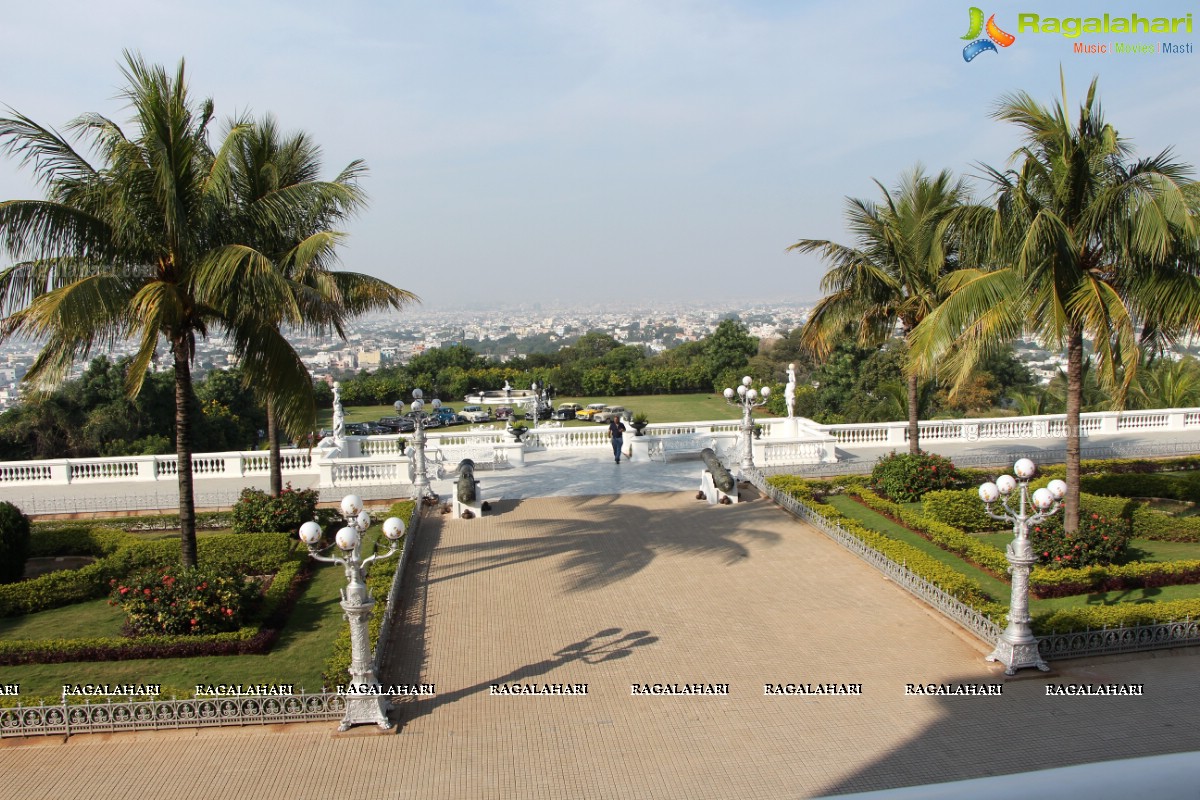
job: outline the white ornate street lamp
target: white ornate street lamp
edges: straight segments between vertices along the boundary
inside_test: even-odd
[[[425,450],[426,440],[424,426],[426,415],[424,408],[423,391],[417,387],[412,393],[414,399],[410,407],[415,427],[412,441],[414,470],[413,485],[413,498],[419,501],[428,496],[433,495],[426,469],[426,457]],[[404,401],[396,401],[394,407],[400,415],[404,413]],[[435,411],[441,407],[441,401],[435,397],[430,404]]]
[[[393,726],[387,718],[387,696],[381,694],[369,641],[369,622],[375,602],[365,583],[366,569],[374,561],[388,558],[396,552],[405,528],[403,521],[396,517],[390,517],[383,522],[382,531],[391,544],[387,552],[361,559],[362,534],[370,527],[371,519],[359,496],[351,494],[342,499],[341,508],[347,524],[335,534],[335,543],[323,549],[319,547],[323,528],[315,521],[306,522],[299,528],[299,537],[308,548],[310,557],[319,561],[344,565],[348,586],[341,591],[341,606],[350,625],[352,657],[349,669],[350,679],[346,695],[346,712],[338,729],[344,731],[356,724],[373,723],[386,731]],[[336,546],[342,555],[327,556],[322,554]]]
[[[751,387],[752,379],[748,376],[744,376],[736,391],[732,388],[726,388],[723,394],[728,404],[741,407],[743,414],[742,428],[743,446],[741,469],[743,476],[750,470],[754,468],[753,455],[753,436],[754,424],[752,420],[752,409],[766,405],[770,392],[770,388],[766,386],[757,391]]]
[[[1050,669],[1038,652],[1037,640],[1032,633],[1029,610],[1029,573],[1036,560],[1028,536],[1029,526],[1048,518],[1059,510],[1061,501],[1066,494],[1067,486],[1063,480],[1054,480],[1045,488],[1029,493],[1028,483],[1037,470],[1033,460],[1022,458],[1014,464],[1015,477],[1002,474],[994,483],[986,482],[979,487],[979,495],[990,518],[1012,522],[1015,538],[1007,547],[1006,554],[1012,579],[1008,624],[987,661],[1000,661],[1006,666],[1005,673],[1012,676],[1020,668],[1034,666],[1043,671]],[[1009,502],[1014,490],[1019,492],[1019,508],[1014,511]],[[998,499],[1005,510],[1001,513],[993,513],[993,505]],[[1031,505],[1034,511],[1026,510]]]

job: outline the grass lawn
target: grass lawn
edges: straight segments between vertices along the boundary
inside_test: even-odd
[[[592,403],[623,406],[633,413],[643,412],[648,416],[651,423],[702,421],[709,420],[728,420],[740,418],[740,412],[727,404],[721,395],[712,393],[613,397],[586,397],[556,396],[554,406],[572,402],[585,406]],[[396,415],[392,405],[350,406],[345,408],[346,422],[369,422],[383,417]],[[332,424],[332,410],[322,408],[318,413],[317,426],[328,430]],[[566,425],[589,426],[595,424],[583,420],[566,422]],[[457,410],[467,403],[462,401],[451,401],[446,403]],[[466,425],[457,425],[448,429],[466,429]]]
[[[109,604],[105,598],[85,602],[16,617],[0,619],[0,639],[14,640],[23,639],[111,637],[121,636],[124,617],[122,610]]]

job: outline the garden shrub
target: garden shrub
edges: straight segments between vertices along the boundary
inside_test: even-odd
[[[111,581],[110,604],[121,608],[126,615],[126,628],[134,635],[180,635],[235,631],[240,628],[248,605],[257,593],[258,585],[249,581],[244,574],[227,574],[195,568],[172,566],[158,569],[142,570],[125,579]]]
[[[976,489],[938,490],[926,493],[922,499],[924,516],[966,532],[975,532],[1000,530],[1010,527],[1003,522],[989,517]]]
[[[918,454],[900,454],[894,453],[879,460],[872,471],[870,485],[878,493],[896,502],[916,502],[926,493],[933,490],[962,488],[963,483],[952,461],[939,455],[922,452]]]
[[[1200,517],[1177,517],[1139,504],[1134,510],[1131,516],[1133,536],[1153,540],[1183,542],[1200,542]]]
[[[295,557],[281,565],[263,595],[261,604],[249,622],[234,632],[181,635],[146,635],[134,639],[111,637],[41,640],[0,640],[0,665],[43,664],[79,661],[100,661],[201,656],[258,654],[268,652],[277,639],[310,574],[308,562]],[[190,696],[190,691],[178,695]]]
[[[30,548],[30,519],[10,502],[0,502],[0,584],[7,584],[22,580]]]
[[[1135,562],[1123,565],[1085,567],[1081,568],[1035,568],[1030,574],[1030,588],[1037,598],[1055,598],[1087,593],[1098,593],[1200,583],[1200,560],[1182,560],[1169,562]]]
[[[294,490],[289,483],[276,498],[260,490],[251,488],[243,489],[232,511],[232,527],[235,533],[270,532],[284,532],[295,533],[302,523],[314,519],[318,500],[318,492],[314,489]]]
[[[1073,533],[1065,533],[1061,514],[1056,514],[1029,527],[1029,540],[1039,563],[1049,567],[1079,567],[1111,564],[1122,556],[1130,539],[1127,521],[1106,517],[1094,511],[1090,513],[1081,513],[1078,530]]]

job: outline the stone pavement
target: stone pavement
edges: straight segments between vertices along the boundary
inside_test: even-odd
[[[797,523],[763,498],[725,508],[697,502],[689,492],[498,500],[492,515],[469,521],[430,516],[407,574],[406,606],[385,683],[435,683],[436,695],[399,703],[399,733],[382,735],[367,727],[337,736],[330,724],[0,741],[0,798],[333,798],[789,798],[872,790],[1144,755],[1200,750],[1199,652],[1184,651],[1058,663],[1050,676],[1033,672],[1005,682],[999,669],[982,661],[986,649],[808,526]],[[1143,697],[1045,697],[1045,685],[1064,682],[1145,684]],[[764,684],[861,684],[861,696],[764,696]],[[1002,684],[1002,696],[907,696],[909,684]],[[632,696],[633,684],[728,684],[728,695]],[[587,684],[587,695],[493,695],[491,685]]]

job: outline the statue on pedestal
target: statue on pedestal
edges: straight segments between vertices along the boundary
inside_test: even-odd
[[[787,415],[789,419],[794,418],[795,414],[795,403],[796,385],[795,364],[793,363],[788,365],[788,382],[785,387],[785,400],[787,408]]]
[[[336,445],[340,447],[344,441],[345,433],[345,429],[344,410],[341,402],[340,393],[340,383],[334,382],[332,386],[333,392],[333,431],[332,435]]]

